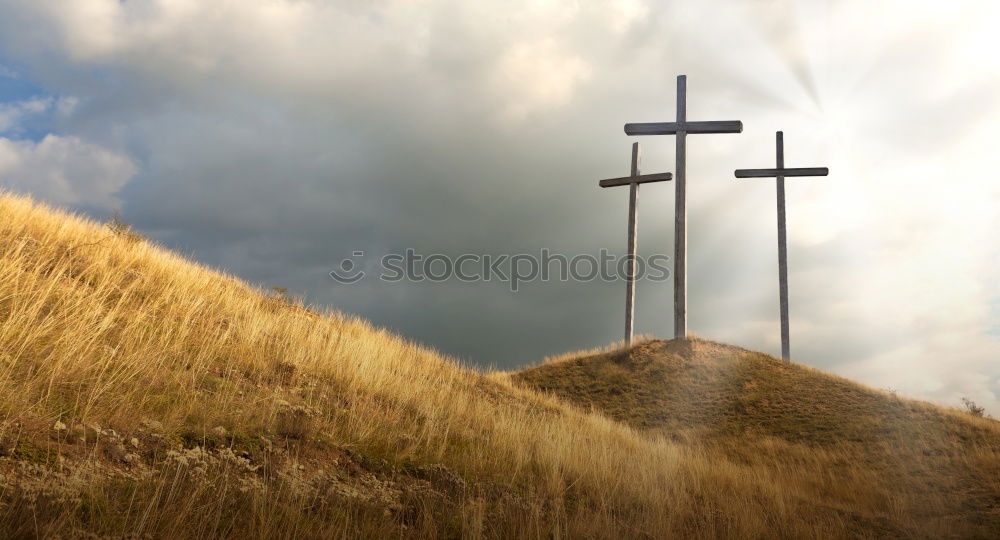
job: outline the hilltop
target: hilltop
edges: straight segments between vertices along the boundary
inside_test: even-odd
[[[516,381],[640,429],[754,467],[757,474],[782,484],[794,484],[804,488],[814,504],[849,509],[852,515],[864,517],[869,524],[934,536],[993,537],[1000,528],[1000,423],[880,391],[761,353],[695,338],[686,340],[648,341],[631,348],[557,359],[513,375]]]
[[[741,385],[741,409],[728,400],[743,369],[706,350],[741,351],[699,341],[651,342],[632,349],[550,363],[519,374],[483,373],[462,367],[454,360],[341,313],[314,309],[192,262],[141,238],[121,223],[101,224],[12,195],[1,195],[0,224],[0,537],[152,536],[157,538],[504,537],[798,537],[984,535],[996,518],[997,429],[992,422],[885,395],[809,370],[743,351],[761,363],[760,379],[770,372],[815,385],[831,384],[828,403],[859,403],[882,423],[827,421],[789,387]],[[955,479],[935,494],[895,493],[879,485],[882,471],[853,465],[860,459],[837,448],[842,436],[859,437],[857,448],[872,446],[871,435],[914,417],[937,418],[897,429],[887,448],[906,440],[906,459],[929,452],[934,456],[896,463],[900,472]],[[678,350],[675,366],[701,365],[703,385],[682,376],[672,392],[662,392],[650,381],[672,379],[667,351]],[[561,370],[581,386],[561,389],[555,379]],[[844,492],[862,488],[874,490],[864,497]],[[929,516],[912,515],[924,503]],[[924,437],[928,425],[940,432]]]

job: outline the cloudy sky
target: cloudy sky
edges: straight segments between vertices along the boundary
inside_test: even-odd
[[[310,302],[352,312],[475,365],[514,368],[558,352],[602,345],[621,338],[623,283],[530,282],[515,293],[503,282],[388,283],[370,277],[352,285],[337,284],[327,274],[358,250],[357,267],[376,272],[379,256],[412,248],[420,253],[504,255],[549,250],[569,256],[625,248],[626,189],[599,190],[595,180],[627,174],[630,144],[623,123],[673,120],[675,75],[688,74],[688,119],[744,121],[740,135],[699,135],[688,137],[689,328],[706,337],[778,354],[774,180],[734,180],[732,169],[773,166],[775,130],[784,130],[787,166],[829,166],[829,178],[788,180],[791,334],[793,359],[879,387],[955,406],[966,395],[1000,415],[1000,180],[996,179],[1000,92],[1000,12],[995,2],[656,2],[637,0],[558,2],[239,0],[0,0],[0,185],[101,219],[119,208],[127,221],[163,245],[267,287],[282,286]],[[640,205],[639,249],[644,256],[672,251],[673,184],[644,185]],[[638,331],[663,337],[672,335],[671,283],[639,282]],[[673,138],[643,137],[644,173],[673,170]]]

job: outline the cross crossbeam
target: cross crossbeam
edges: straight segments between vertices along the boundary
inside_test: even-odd
[[[688,121],[686,115],[686,76],[681,74],[677,77],[676,110],[676,122],[627,123],[624,128],[626,135],[674,135],[676,144],[675,159],[675,206],[674,271],[674,338],[687,338],[687,287],[686,272],[687,268],[686,251],[687,236],[686,225],[686,135],[694,134],[742,133],[742,121]]]
[[[782,357],[784,361],[790,361],[789,320],[787,264],[786,223],[784,177],[827,176],[829,172],[828,168],[823,167],[807,168],[784,168],[783,132],[779,131],[776,134],[776,168],[770,169],[740,169],[735,171],[736,178],[765,178],[772,177],[776,178],[778,225],[779,290],[779,304],[781,329]]]
[[[697,121],[693,122],[669,122],[647,123],[630,123],[625,125],[625,134],[638,136],[647,135],[670,135],[682,132],[690,134],[708,134],[741,133],[743,128],[741,121]]]
[[[639,184],[672,180],[672,173],[661,173],[645,175],[640,175],[640,144],[636,142],[632,145],[631,168],[631,176],[598,181],[601,188],[629,185],[630,189],[627,240],[626,299],[625,334],[625,344],[630,346],[633,336],[633,322],[634,318],[637,236],[637,213]]]
[[[599,186],[603,188],[621,186],[633,184],[639,184],[663,181],[668,181],[672,179],[672,173],[660,173],[607,179],[599,181]]]
[[[735,171],[736,178],[753,178],[786,177],[827,176],[829,172],[828,168],[791,168],[769,169],[739,169]]]

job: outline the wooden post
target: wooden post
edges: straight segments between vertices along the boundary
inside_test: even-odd
[[[786,227],[784,175],[778,174],[776,178],[778,225],[779,303],[780,312],[782,360],[790,361],[789,324],[788,301],[787,262]],[[776,165],[779,170],[784,168],[783,149],[783,133],[779,130],[776,134]]]
[[[687,322],[686,299],[687,288],[686,275],[687,266],[686,255],[687,234],[686,227],[686,131],[682,128],[675,133],[675,172],[676,176],[675,191],[675,229],[674,262],[674,338],[687,338]],[[677,79],[677,91],[676,122],[682,127],[686,121],[686,75],[679,75]]]
[[[782,357],[786,362],[790,362],[790,354],[787,261],[785,194],[784,181],[786,177],[825,176],[830,172],[827,168],[784,168],[783,133],[779,130],[776,134],[776,169],[743,169],[735,171],[735,177],[740,178],[761,178],[772,177],[776,178],[778,225],[779,298]]]
[[[701,121],[687,122],[686,117],[686,75],[678,75],[677,80],[676,122],[630,123],[625,125],[625,134],[630,135],[675,135],[676,151],[676,169],[677,183],[675,189],[674,288],[674,338],[687,338],[687,276],[686,245],[687,241],[686,218],[686,134],[742,133],[742,123],[738,121]]]
[[[630,184],[629,208],[627,238],[626,288],[625,344],[627,346],[631,344],[633,337],[633,324],[635,300],[635,289],[637,241],[637,213],[639,184],[634,182]],[[640,145],[636,141],[632,146],[631,169],[631,177],[638,177],[640,173]]]
[[[632,146],[631,165],[630,176],[626,177],[609,179],[599,181],[599,186],[603,188],[627,185],[630,187],[627,232],[626,286],[625,319],[625,344],[630,345],[633,339],[637,257],[637,218],[639,185],[643,183],[666,181],[673,179],[671,173],[661,173],[645,175],[640,175],[640,163],[641,155],[639,143],[635,142]]]

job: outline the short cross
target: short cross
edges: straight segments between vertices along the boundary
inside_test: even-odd
[[[625,125],[625,134],[630,135],[675,135],[676,149],[675,222],[674,269],[674,338],[685,338],[687,334],[687,319],[686,300],[687,292],[686,269],[686,244],[687,240],[686,225],[686,134],[738,133],[742,132],[742,123],[738,121],[700,121],[690,122],[686,120],[686,75],[678,75],[677,80],[677,105],[676,122],[648,123],[631,123]]]
[[[776,169],[746,169],[736,170],[734,175],[738,178],[764,178],[775,177],[777,188],[778,238],[779,282],[779,294],[782,352],[782,359],[790,362],[787,268],[785,199],[784,177],[821,176],[828,176],[829,168],[785,168],[783,152],[783,133],[779,130],[776,134]]]
[[[630,345],[633,337],[633,327],[635,295],[636,261],[637,239],[637,213],[639,184],[652,182],[669,181],[672,177],[671,173],[640,175],[640,143],[636,142],[632,145],[631,176],[598,181],[601,188],[629,185],[630,189],[627,238],[628,253],[627,258],[626,285],[625,345]]]

